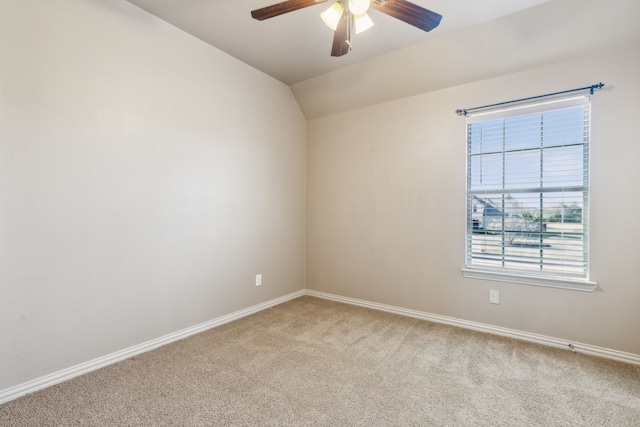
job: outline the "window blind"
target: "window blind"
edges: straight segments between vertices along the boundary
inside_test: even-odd
[[[589,148],[589,131],[590,113],[588,96],[579,96],[475,114],[467,118],[467,269],[474,269],[537,276],[577,279],[586,279],[588,275]]]

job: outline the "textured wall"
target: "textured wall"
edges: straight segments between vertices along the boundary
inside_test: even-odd
[[[215,318],[304,288],[304,216],[306,123],[288,87],[121,0],[5,0],[0,3],[0,390]],[[255,288],[253,276],[263,273],[263,287]]]
[[[314,290],[474,321],[639,354],[640,292],[636,271],[640,228],[636,225],[640,202],[634,186],[640,183],[640,170],[636,165],[640,152],[635,123],[640,115],[640,86],[637,75],[640,64],[640,51],[637,47],[558,62],[552,65],[390,102],[309,121],[308,136],[307,288]],[[603,80],[608,86],[592,98],[591,278],[600,283],[600,290],[592,293],[462,278],[460,270],[465,263],[465,120],[454,113],[457,108],[466,108],[589,85]],[[487,304],[489,288],[501,290],[500,306]]]

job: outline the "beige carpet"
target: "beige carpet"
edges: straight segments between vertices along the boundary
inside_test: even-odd
[[[90,425],[99,426],[215,425],[234,426],[607,426],[640,426],[640,367],[404,317],[310,297],[303,297],[5,404],[0,406],[0,426]]]

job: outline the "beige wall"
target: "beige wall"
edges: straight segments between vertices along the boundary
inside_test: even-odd
[[[529,332],[632,353],[640,355],[640,282],[636,273],[640,228],[636,226],[640,203],[635,187],[640,181],[640,146],[635,128],[640,112],[639,47],[613,52],[599,51],[590,56],[557,63],[539,68],[394,101],[308,121],[307,253],[306,285],[309,289]],[[465,121],[453,112],[458,109],[589,85],[603,80],[607,86],[592,98],[591,278],[600,283],[600,289],[593,293],[462,278],[460,270],[464,265],[465,221]],[[501,305],[488,304],[488,289],[501,290]]]
[[[640,146],[633,130],[638,114],[640,54],[639,48],[591,56],[305,122],[289,88],[121,0],[7,0],[0,3],[0,391],[303,288],[305,279],[305,196],[308,192],[306,278],[307,288],[552,336],[639,354],[640,288],[634,274],[640,230],[635,224],[640,202],[630,186],[640,181]],[[456,109],[599,82],[608,84],[593,100],[592,278],[602,285],[598,292],[590,293],[463,279],[459,273],[464,261],[464,120],[452,113]],[[501,290],[501,305],[488,305],[487,289]],[[255,273],[264,274],[264,286],[256,288],[253,282]]]
[[[121,0],[6,0],[0,2],[0,390],[61,370],[304,288],[304,217],[306,123],[288,87]],[[256,273],[263,273],[263,287],[253,286]]]

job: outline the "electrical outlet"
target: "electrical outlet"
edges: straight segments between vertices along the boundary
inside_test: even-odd
[[[489,290],[489,302],[493,304],[499,304],[499,290]]]
[[[257,276],[256,274],[255,285],[256,286],[261,286],[262,284],[262,274],[258,274]]]

